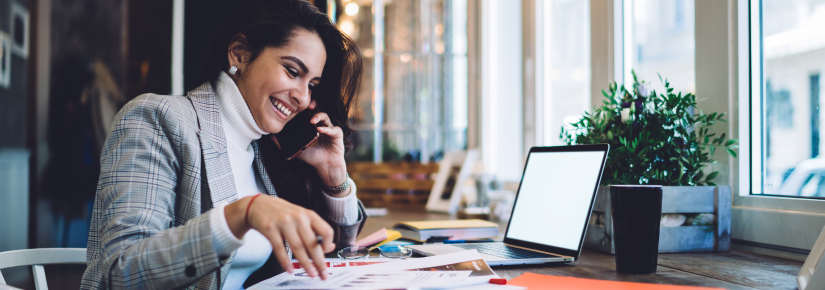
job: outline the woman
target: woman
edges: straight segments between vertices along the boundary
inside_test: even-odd
[[[347,124],[348,107],[357,90],[361,69],[360,53],[354,43],[329,22],[328,17],[306,2],[295,0],[262,0],[244,3],[217,38],[202,75],[203,85],[182,96],[143,95],[128,103],[117,115],[101,157],[101,170],[88,242],[88,267],[83,278],[82,289],[126,288],[147,289],[238,289],[253,282],[249,277],[256,271],[255,279],[267,278],[277,274],[269,265],[292,271],[288,249],[310,276],[325,278],[324,254],[351,244],[367,217],[355,196],[355,186],[347,176],[344,160],[345,144],[351,131]],[[310,110],[321,138],[292,161],[285,160],[276,140],[264,135],[278,133],[298,112]]]

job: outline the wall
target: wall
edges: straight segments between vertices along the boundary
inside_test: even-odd
[[[11,60],[11,71],[10,84],[8,88],[0,88],[0,148],[5,147],[9,147],[22,148],[26,146],[26,128],[25,124],[26,118],[26,59],[15,53],[12,53]],[[11,12],[12,3],[16,3],[24,6],[28,3],[24,0],[0,0],[0,30],[6,33],[10,33],[10,26],[9,16]]]
[[[195,83],[202,69],[201,64],[204,62],[207,52],[211,47],[215,36],[223,27],[225,23],[235,12],[238,4],[233,1],[211,0],[199,0],[197,1],[186,1],[184,11],[184,62],[183,66],[184,82],[184,90],[187,91],[195,88],[202,84]]]
[[[33,246],[40,247],[69,246],[86,247],[85,238],[88,234],[88,225],[82,217],[91,210],[87,202],[94,194],[94,189],[97,181],[99,158],[95,152],[99,150],[91,133],[89,104],[80,98],[84,87],[92,76],[88,67],[92,61],[100,60],[107,66],[117,86],[122,90],[125,82],[126,34],[128,21],[126,0],[97,1],[93,0],[40,0],[37,7],[49,7],[50,11],[39,20],[37,25],[48,25],[48,29],[37,28],[38,47],[37,82],[37,115],[35,119],[37,140],[36,173],[33,177],[32,194],[37,197],[33,207],[32,223],[37,232]],[[40,55],[39,49],[48,48],[47,56]],[[40,96],[42,90],[47,93],[47,97]],[[80,220],[72,221],[71,217],[80,217]],[[48,61],[48,66],[40,63]]]
[[[725,113],[729,122],[716,124],[711,132],[720,135],[724,133],[732,138],[737,138],[736,134],[732,134],[735,123],[738,117],[732,105],[732,100],[739,98],[730,91],[730,70],[735,67],[729,62],[732,58],[730,55],[731,51],[735,51],[734,42],[735,38],[729,37],[728,22],[729,5],[728,1],[696,1],[695,16],[695,54],[697,108],[705,113],[716,112]],[[705,170],[706,172],[719,171],[718,177],[713,181],[720,185],[735,185],[733,170],[734,158],[722,150],[717,150],[714,156],[718,163],[710,166]]]

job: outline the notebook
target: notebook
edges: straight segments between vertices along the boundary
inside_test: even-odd
[[[383,228],[378,231],[368,236],[357,241],[353,245],[365,247],[375,245],[373,246],[378,247],[402,237],[402,235],[397,231],[391,230],[387,230]]]
[[[421,221],[405,222],[397,223],[392,229],[399,231],[404,238],[424,242],[429,238],[435,236],[449,236],[453,239],[481,239],[497,237],[499,234],[497,224],[479,219],[468,219],[466,220]]]

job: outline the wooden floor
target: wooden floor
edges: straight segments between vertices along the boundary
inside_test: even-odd
[[[531,266],[515,266],[493,267],[499,275],[508,279],[514,278],[526,272],[607,280],[718,287],[730,289],[796,289],[796,276],[800,270],[802,262],[736,251],[717,253],[684,253],[659,255],[657,274],[624,274],[616,272],[614,256],[584,249],[579,260],[570,264]],[[369,217],[360,237],[363,237],[385,227],[389,229],[396,223],[402,221],[437,220],[455,218],[448,215],[413,211],[390,210],[386,217]],[[499,225],[502,239],[508,224],[502,221]]]

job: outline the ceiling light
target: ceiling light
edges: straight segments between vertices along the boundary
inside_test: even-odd
[[[345,11],[346,15],[350,16],[354,16],[358,14],[359,10],[359,5],[353,2],[354,3],[350,3],[346,4],[345,9]]]

